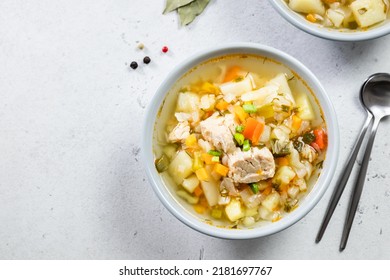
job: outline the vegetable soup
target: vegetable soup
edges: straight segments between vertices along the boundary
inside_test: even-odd
[[[288,68],[277,62],[263,57],[251,55],[230,55],[208,61],[192,69],[176,82],[168,94],[160,110],[154,132],[154,140],[155,166],[169,189],[183,207],[204,221],[217,226],[232,228],[250,228],[264,223],[275,222],[298,207],[301,201],[309,192],[320,174],[327,147],[327,130],[322,113],[317,101],[304,81]]]

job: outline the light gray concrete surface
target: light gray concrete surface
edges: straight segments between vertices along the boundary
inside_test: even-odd
[[[247,41],[265,44],[283,50],[307,65],[322,82],[335,106],[341,130],[341,151],[336,179],[366,116],[357,99],[360,85],[371,73],[390,72],[390,36],[371,41],[356,43],[333,42],[311,36],[293,27],[277,14],[266,0],[215,0],[190,27],[179,27],[176,14],[161,15],[165,1],[117,0],[39,0],[1,0],[0,5],[0,259],[300,259],[390,259],[390,166],[390,123],[387,118],[380,126],[370,164],[366,184],[347,248],[343,253],[337,252],[350,191],[350,184],[321,243],[315,245],[314,240],[336,180],[319,204],[302,220],[287,230],[265,238],[243,241],[220,240],[197,233],[181,223],[163,207],[147,181],[140,158],[141,125],[147,104],[168,72],[184,59],[198,50],[226,42]],[[148,54],[153,62],[147,66],[141,64],[136,71],[129,69],[131,60],[141,61]],[[162,45],[169,45],[169,53],[161,54]],[[142,52],[137,49],[137,41],[147,46]]]

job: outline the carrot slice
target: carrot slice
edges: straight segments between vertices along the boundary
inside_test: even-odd
[[[253,145],[257,145],[260,138],[264,130],[264,124],[260,122],[258,122],[252,136],[251,140]]]
[[[249,117],[246,121],[245,128],[243,132],[244,137],[247,139],[252,139],[252,137],[258,123],[258,121],[253,118]]]
[[[223,82],[227,82],[231,81],[239,76],[239,71],[242,69],[238,66],[232,66],[232,67],[228,69],[225,75]]]
[[[326,147],[327,143],[326,135],[324,131],[325,130],[319,129],[315,129],[313,132],[315,136],[315,139],[314,144],[315,142],[322,151],[325,147]]]

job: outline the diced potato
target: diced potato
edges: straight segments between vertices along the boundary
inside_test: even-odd
[[[239,200],[233,200],[225,207],[225,211],[227,216],[229,220],[233,222],[236,221],[241,218],[244,217],[245,214],[241,206],[241,204]]]
[[[252,217],[245,217],[243,220],[243,222],[244,226],[248,227],[254,225],[255,223],[255,219]]]
[[[192,163],[193,165],[192,159],[185,151],[181,151],[177,153],[177,154],[171,162],[168,170],[170,174],[177,184],[182,184],[183,180],[187,177],[193,173],[192,170]]]
[[[200,181],[202,189],[204,193],[209,206],[214,206],[218,204],[219,196],[220,198],[219,188],[216,182],[211,180],[209,181]]]
[[[193,193],[196,188],[199,184],[200,183],[196,175],[194,174],[188,177],[189,178],[184,179],[182,185],[189,193]]]
[[[269,81],[266,85],[274,85],[278,87],[277,93],[279,94],[283,94],[287,100],[291,101],[292,105],[295,105],[295,101],[290,88],[285,74],[283,73],[278,73],[274,78]]]
[[[386,6],[383,0],[356,0],[350,4],[350,7],[358,25],[361,27],[367,27],[385,20],[387,12],[389,7]]]
[[[221,84],[220,87],[222,94],[227,95],[231,95],[240,96],[243,94],[252,90],[252,82],[250,78],[247,77],[237,82],[234,81]]]
[[[336,27],[340,27],[342,24],[344,20],[344,14],[342,10],[337,10],[329,9],[326,11],[326,15],[333,24]]]
[[[273,212],[268,210],[268,209],[263,206],[260,206],[259,209],[259,215],[261,219],[270,221],[273,220]]]
[[[321,0],[290,0],[289,3],[289,7],[293,10],[297,12],[318,14],[320,15],[324,15],[325,13],[325,9],[324,5]]]
[[[274,192],[270,194],[264,199],[264,200],[261,205],[265,207],[268,210],[272,212],[273,211],[277,210],[280,204],[280,197],[279,193],[275,192]]]
[[[194,93],[188,92],[185,93],[181,92],[178,96],[177,107],[177,111],[182,112],[187,112],[191,113],[191,112],[199,110],[200,100],[199,96],[198,95]]]
[[[296,174],[291,167],[287,166],[281,166],[276,173],[273,179],[273,182],[277,184],[287,184],[294,178]]]
[[[309,98],[306,94],[302,93],[296,97],[296,106],[298,107],[298,111],[297,115],[303,120],[314,120],[315,118],[315,114],[314,112]]]

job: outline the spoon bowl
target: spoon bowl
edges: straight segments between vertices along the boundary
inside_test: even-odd
[[[363,92],[362,99],[364,105],[374,116],[384,118],[382,117],[390,115],[390,74],[384,73],[379,73],[373,75],[369,78],[364,86]]]

